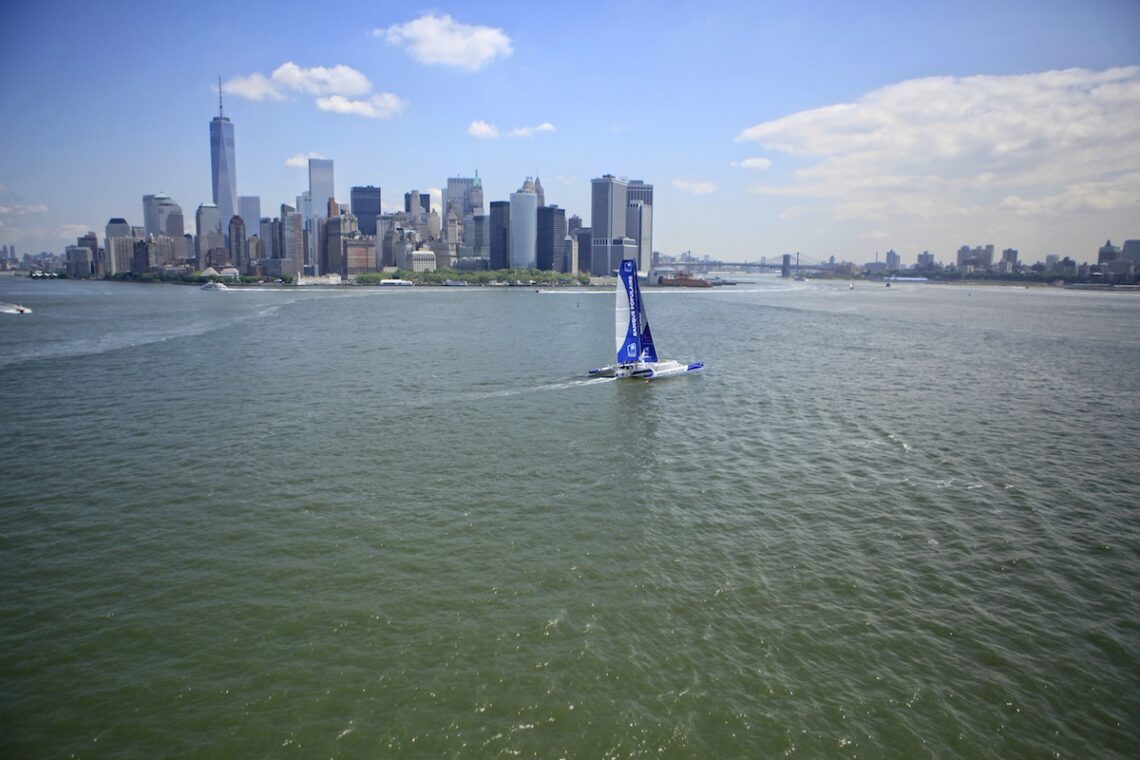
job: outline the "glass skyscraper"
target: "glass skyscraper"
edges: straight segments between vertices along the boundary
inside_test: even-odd
[[[537,236],[537,194],[526,189],[510,194],[510,268],[536,268],[537,262],[536,250]]]
[[[359,230],[363,235],[376,236],[376,217],[381,214],[381,187],[368,186],[353,186],[350,191],[350,206],[352,214],[357,217]]]
[[[219,87],[219,115],[210,122],[210,132],[212,181],[213,202],[218,208],[220,219],[226,224],[238,211],[234,137],[234,126],[224,114],[222,108],[220,84]]]

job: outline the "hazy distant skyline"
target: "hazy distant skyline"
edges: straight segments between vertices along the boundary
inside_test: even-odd
[[[507,199],[529,174],[541,176],[549,201],[589,221],[590,178],[610,173],[654,183],[654,248],[741,260],[792,252],[864,262],[893,247],[909,265],[922,249],[947,262],[962,244],[1017,248],[1030,263],[1052,253],[1090,260],[1104,239],[1140,238],[1140,3],[1130,0],[1095,2],[888,3],[865,9],[842,3],[583,3],[552,7],[531,3],[439,4],[429,8],[372,3],[246,5],[208,2],[183,7],[130,3],[109,8],[62,3],[6,4],[0,18],[9,34],[0,50],[0,242],[24,252],[59,251],[88,229],[101,233],[110,216],[142,225],[142,195],[165,191],[181,205],[188,220],[211,195],[209,122],[217,113],[217,77],[224,81],[226,115],[234,124],[238,194],[259,196],[266,216],[307,189],[307,156],[334,160],[337,200],[347,204],[351,185],[380,185],[386,209],[401,208],[404,192],[442,188],[448,176],[482,176],[486,202]]]

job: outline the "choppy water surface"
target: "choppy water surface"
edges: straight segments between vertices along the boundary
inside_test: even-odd
[[[663,357],[707,361],[705,374],[648,384],[583,379],[584,370],[610,360],[613,298],[607,293],[482,289],[202,290],[198,288],[0,279],[0,301],[32,306],[32,315],[0,314],[0,416],[5,466],[0,488],[0,748],[10,757],[298,756],[307,757],[1136,757],[1140,752],[1140,473],[1140,296],[1033,289],[783,283],[775,279],[710,291],[647,291],[648,308]]]

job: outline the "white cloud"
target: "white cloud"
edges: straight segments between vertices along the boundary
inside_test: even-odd
[[[259,101],[268,99],[273,100],[284,100],[285,96],[278,85],[269,78],[260,73],[254,73],[247,76],[235,77],[223,83],[222,88],[224,93],[238,96],[250,100]]]
[[[552,133],[556,131],[555,126],[548,121],[534,127],[520,127],[512,129],[504,133],[496,126],[482,120],[473,120],[468,128],[468,135],[482,139],[495,139],[503,136],[523,138],[530,138],[538,134]]]
[[[763,157],[749,158],[739,162],[732,162],[732,166],[760,170],[766,170],[770,168],[771,164],[771,160]]]
[[[290,61],[280,65],[269,78],[260,73],[231,78],[222,85],[223,92],[252,100],[285,100],[287,93],[293,92],[316,96],[314,103],[320,110],[332,113],[355,115],[385,120],[402,112],[408,102],[391,93],[370,94],[373,85],[363,73],[348,66],[338,64],[331,67],[302,67]]]
[[[312,152],[306,153],[298,153],[289,158],[285,162],[286,166],[297,168],[307,168],[309,159],[314,158],[322,159],[326,157],[321,154]]]
[[[373,30],[374,37],[382,37],[390,44],[402,46],[420,63],[453,67],[475,72],[496,58],[509,56],[513,51],[510,38],[499,28],[466,24],[455,21],[451,16],[429,13],[407,23]]]
[[[277,68],[272,75],[273,82],[297,91],[313,95],[334,95],[351,96],[367,94],[371,89],[371,83],[364,74],[348,66],[338,65],[331,67],[301,67],[290,61]]]
[[[371,91],[372,84],[364,74],[348,66],[338,65],[331,67],[302,67],[290,61],[278,67],[269,77],[257,72],[248,75],[231,78],[222,85],[223,92],[252,100],[284,100],[288,91],[320,96],[338,95],[347,96],[363,95]]]
[[[494,126],[482,120],[473,120],[467,130],[469,135],[483,139],[494,139],[499,137],[499,130]]]
[[[1075,69],[1010,76],[935,77],[905,81],[870,92],[853,103],[834,104],[757,124],[741,131],[736,139],[816,161],[793,175],[787,183],[756,186],[752,191],[769,195],[823,199],[835,219],[874,220],[905,216],[929,220],[970,220],[961,227],[994,225],[1010,216],[1049,216],[1058,229],[1074,220],[1074,213],[1094,211],[1120,215],[1140,209],[1140,66],[1097,71]]]
[[[320,110],[336,113],[356,115],[379,119],[387,119],[401,112],[406,105],[406,101],[390,93],[381,93],[361,100],[355,100],[339,95],[318,98],[315,103]]]
[[[83,224],[60,224],[54,233],[58,239],[75,241],[79,237],[85,235],[88,231],[93,231],[93,227]]]
[[[428,193],[430,197],[430,204],[431,208],[439,213],[442,207],[442,189],[433,187],[428,189]]]
[[[549,133],[557,130],[550,122],[545,122],[535,127],[522,127],[516,128],[511,131],[511,135],[517,137],[532,137],[536,134],[543,133]]]
[[[31,214],[42,214],[48,212],[48,207],[44,204],[38,203],[36,204],[8,204],[0,205],[0,215],[9,216],[23,216]]]
[[[695,194],[707,194],[715,191],[716,186],[713,182],[700,180],[684,179],[673,179],[672,185],[678,189]]]

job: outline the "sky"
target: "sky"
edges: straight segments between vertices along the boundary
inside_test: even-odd
[[[111,216],[142,225],[142,195],[165,191],[181,205],[190,231],[197,204],[211,201],[209,122],[217,113],[220,76],[226,116],[234,123],[238,194],[260,196],[263,216],[307,190],[307,156],[333,159],[337,199],[347,203],[352,185],[379,185],[386,208],[401,208],[407,190],[438,191],[450,176],[481,176],[486,202],[506,199],[529,176],[540,176],[548,201],[589,222],[590,179],[608,173],[654,184],[654,250],[745,262],[796,252],[815,260],[874,261],[893,248],[908,265],[925,249],[948,263],[962,244],[1017,248],[1030,264],[1052,253],[1095,262],[1099,245],[1140,237],[1140,8],[1138,0],[934,2],[589,2],[382,3],[74,3],[0,4],[0,170],[0,242],[23,252],[59,251],[88,229],[102,233]]]

